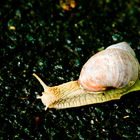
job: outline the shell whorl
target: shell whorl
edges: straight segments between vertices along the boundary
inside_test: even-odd
[[[122,42],[115,44],[111,45],[105,49],[113,49],[113,48],[117,49],[121,49],[126,51],[135,57],[136,55],[134,51],[127,42]]]
[[[138,78],[139,69],[139,65],[138,61],[135,56],[135,54],[131,47],[125,42],[121,42],[110,46],[106,49],[92,56],[84,65],[81,71],[80,76],[78,81],[83,88],[90,91],[100,91],[104,90],[109,87],[120,88],[127,86],[130,81],[134,83],[135,83]]]

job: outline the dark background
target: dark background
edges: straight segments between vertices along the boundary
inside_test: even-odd
[[[112,44],[123,41],[127,41],[133,48],[139,60],[140,60],[140,4],[139,0],[114,0],[92,0],[88,1],[84,0],[75,0],[76,4],[75,8],[70,7],[71,0],[65,0],[63,3],[68,5],[69,9],[65,11],[58,0],[30,0],[3,0],[0,5],[0,63],[1,61],[0,75],[0,140],[6,139],[13,140],[57,140],[61,139],[66,140],[91,140],[95,139],[100,140],[112,140],[117,139],[135,140],[140,139],[140,92],[136,92],[126,95],[117,101],[113,101],[100,104],[96,104],[82,107],[61,110],[51,109],[44,111],[44,107],[40,100],[36,100],[36,95],[39,95],[43,90],[40,84],[31,74],[35,72],[50,86],[57,85],[69,81],[78,79],[79,74],[82,66],[88,59],[90,56]]]

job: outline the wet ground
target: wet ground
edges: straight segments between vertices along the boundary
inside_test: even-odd
[[[0,133],[0,139],[13,140],[57,140],[61,139],[66,140],[91,140],[95,139],[100,140],[112,140],[116,139],[129,140],[136,140],[140,139],[140,92],[134,92],[124,96],[120,100],[97,104],[81,107],[61,110],[51,109],[44,111],[44,107],[40,100],[36,100],[36,96],[40,94],[43,90],[41,86],[38,82],[31,74],[35,72],[50,86],[61,84],[78,78],[82,65],[87,61],[90,56],[112,44],[123,41],[127,41],[131,45],[140,61],[140,13],[139,0],[129,0],[125,1],[119,0],[114,1],[110,0],[103,0],[99,1],[93,0],[89,1],[81,0],[67,0],[53,1],[55,0],[29,1],[23,0],[17,1],[6,0],[0,3],[0,59],[1,63],[0,74],[0,96],[0,120],[1,124]]]

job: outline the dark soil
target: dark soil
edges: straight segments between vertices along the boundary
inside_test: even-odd
[[[0,74],[0,92],[1,96],[0,101],[0,140],[86,140],[136,140],[140,139],[140,92],[136,92],[123,96],[120,100],[97,104],[81,107],[61,110],[51,109],[44,111],[44,107],[40,100],[36,100],[36,96],[40,94],[43,90],[40,84],[31,74],[35,72],[50,86],[61,84],[78,78],[82,65],[87,61],[90,56],[112,44],[123,41],[125,41],[129,43],[135,51],[138,58],[140,60],[140,0],[128,0],[124,1],[120,0],[99,0],[101,1],[93,0],[88,1],[84,0],[75,0],[76,4],[75,8],[69,7],[72,0],[59,0],[64,2],[64,5],[67,1],[68,8],[67,10],[63,9],[58,0],[37,0],[33,1],[21,0],[3,0],[0,5],[0,59],[1,63]]]

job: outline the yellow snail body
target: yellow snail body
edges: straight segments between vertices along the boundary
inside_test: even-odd
[[[43,103],[46,107],[45,109],[50,108],[68,108],[81,106],[91,104],[105,102],[111,100],[120,99],[121,96],[126,94],[130,92],[140,90],[140,82],[139,78],[140,66],[138,61],[135,56],[135,53],[131,47],[125,42],[121,42],[110,46],[106,49],[92,56],[85,64],[82,69],[78,80],[69,82],[56,86],[52,87],[48,87],[36,74],[32,74],[39,80],[44,89],[44,93],[43,91],[42,96],[38,96],[37,98],[41,99]],[[110,87],[114,87],[111,90]]]

